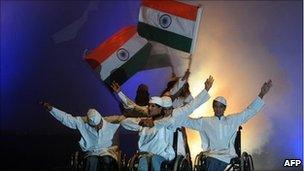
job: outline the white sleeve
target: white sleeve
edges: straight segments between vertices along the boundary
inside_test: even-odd
[[[188,104],[189,103],[194,99],[191,93],[186,97],[186,98],[184,102],[184,104]]]
[[[134,102],[123,93],[121,92],[123,91],[121,91],[117,93],[118,96],[121,100],[123,104],[126,109],[130,109],[134,108],[135,104],[136,106],[135,102]]]
[[[102,117],[108,122],[114,124],[120,124],[125,118],[125,116],[121,115],[111,115],[113,116]]]
[[[245,123],[256,114],[261,110],[264,105],[264,101],[259,97],[257,97],[246,109],[241,112],[236,114],[230,115],[227,116],[228,120],[229,121],[236,125],[241,125]]]
[[[173,110],[173,117],[186,117],[190,115],[194,110],[207,101],[210,97],[210,96],[206,90],[204,89],[202,92],[191,101],[187,104],[182,107],[177,108]]]
[[[183,126],[191,129],[199,131],[201,130],[203,125],[202,122],[202,118],[193,118],[187,117],[185,118],[178,118],[175,120],[175,124],[179,126]]]
[[[157,129],[159,129],[163,127],[165,127],[172,130],[176,129],[176,128],[181,126],[185,126],[190,128],[195,129],[199,127],[198,125],[200,125],[200,121],[196,119],[192,119],[187,117],[197,108],[202,104],[206,102],[210,97],[210,96],[206,90],[204,89],[199,95],[187,104],[182,107],[177,108],[173,109],[172,116],[164,118],[160,120],[154,121],[154,124]],[[191,124],[193,124],[193,128],[191,126]]]
[[[170,95],[174,95],[175,94],[183,87],[186,82],[186,80],[182,80],[182,78],[179,78],[179,79],[170,90]]]
[[[154,121],[154,127],[156,127],[156,129],[160,129],[163,127],[170,130],[176,130],[176,128],[183,126],[191,129],[199,131],[202,129],[203,124],[203,118],[199,118],[181,117],[168,117],[160,120]]]
[[[53,116],[64,125],[72,129],[76,129],[77,128],[77,124],[81,123],[80,122],[80,120],[76,118],[78,117],[73,117],[73,116],[69,114],[54,107],[52,107],[52,110],[50,112],[52,115]]]
[[[156,129],[160,129],[164,127],[168,128],[166,129],[174,130],[179,126],[175,124],[175,120],[171,117],[167,117],[157,120],[154,121],[154,126]]]
[[[139,125],[139,123],[140,119],[138,118],[127,118],[125,119],[120,123],[125,129],[133,131],[140,131],[142,128],[143,127]]]

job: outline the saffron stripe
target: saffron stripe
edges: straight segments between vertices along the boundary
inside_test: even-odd
[[[106,60],[109,57],[119,48],[125,44],[130,38],[136,34],[137,30],[136,31],[136,26],[129,26],[120,30],[120,31],[116,33],[88,54],[85,58],[88,61],[96,61],[93,63],[94,62],[89,63],[94,70],[98,65],[99,64]],[[96,64],[97,61],[97,66]]]
[[[197,16],[197,14],[198,6],[194,6],[189,4],[187,4],[173,0],[157,0],[159,1],[153,0],[143,0],[142,3],[142,5],[148,7],[161,11],[168,13],[184,18],[195,21]]]

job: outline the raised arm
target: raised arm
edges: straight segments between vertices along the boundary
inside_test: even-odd
[[[139,125],[140,119],[138,118],[128,118],[124,119],[121,123],[121,124],[125,129],[133,131],[140,131],[142,128],[143,127]]]
[[[261,110],[264,105],[264,101],[261,99],[263,98],[265,94],[267,94],[270,89],[272,86],[272,82],[273,81],[269,80],[263,84],[257,98],[244,110],[241,112],[237,114],[231,115],[228,116],[228,119],[232,121],[234,124],[239,125],[246,123],[246,122]]]
[[[137,104],[134,102],[123,93],[122,92],[120,87],[119,84],[114,81],[113,81],[111,85],[111,87],[114,91],[115,92],[116,92],[118,96],[121,100],[123,104],[126,109],[130,109],[135,108],[133,107]]]
[[[113,116],[108,116],[103,118],[108,122],[115,124],[120,124],[125,118],[125,116],[121,115],[111,115]]]
[[[182,107],[174,109],[173,116],[173,117],[188,116],[197,108],[204,103],[210,98],[210,95],[208,93],[213,84],[214,80],[212,76],[208,76],[210,77],[205,81],[205,89],[197,96],[191,101],[187,104]]]
[[[185,84],[187,81],[189,77],[190,73],[189,69],[187,69],[183,77],[178,79],[178,80],[170,90],[170,94],[172,97],[176,97],[175,96],[179,91]]]
[[[64,125],[72,129],[77,129],[77,124],[81,123],[79,122],[81,121],[71,115],[52,106],[49,103],[45,102],[40,102],[41,105],[49,112],[59,121]]]
[[[172,117],[168,117],[154,122],[156,127],[158,128],[165,127],[174,129],[175,127],[184,126],[194,129],[198,128],[200,124],[200,120],[188,118],[188,117],[194,110],[207,101],[210,97],[208,93],[213,84],[214,80],[212,76],[208,76],[210,77],[205,81],[205,89],[197,96],[191,101],[187,104],[182,107],[177,108],[173,110]],[[190,125],[194,125],[191,128]]]
[[[145,116],[144,117],[148,115],[148,110],[146,106],[140,106],[138,105],[134,102],[122,92],[120,87],[119,84],[114,81],[111,85],[111,86],[115,93],[116,92],[119,98],[120,98],[125,109],[130,109],[134,110],[135,113],[141,114],[140,115],[139,117]],[[134,112],[132,111],[130,111],[132,112]]]

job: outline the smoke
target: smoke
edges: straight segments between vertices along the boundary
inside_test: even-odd
[[[195,97],[204,87],[204,82],[210,74],[214,77],[215,81],[213,86],[210,91],[211,99],[199,108],[191,115],[192,117],[209,116],[213,115],[212,106],[212,99],[220,95],[227,98],[228,104],[225,114],[227,115],[239,112],[246,108],[258,94],[263,83],[269,79],[272,79],[274,85],[270,92],[265,96],[264,101],[266,102],[265,109],[260,112],[243,126],[242,137],[242,150],[253,154],[260,154],[265,146],[269,141],[270,136],[274,133],[272,119],[275,113],[271,113],[278,110],[273,107],[280,103],[280,99],[290,90],[290,80],[288,80],[287,73],[279,66],[277,58],[269,49],[261,37],[271,25],[268,21],[275,17],[271,15],[267,18],[263,17],[270,7],[267,6],[261,9],[261,7],[248,4],[237,3],[231,2],[224,5],[220,2],[201,2],[204,7],[204,13],[199,33],[197,48],[193,58],[191,67],[190,86],[191,92]],[[201,151],[199,134],[196,131],[188,130],[189,143],[191,151],[192,159]],[[187,63],[184,63],[183,69],[187,67]],[[257,12],[258,7],[261,11]],[[281,110],[286,111],[286,109]]]

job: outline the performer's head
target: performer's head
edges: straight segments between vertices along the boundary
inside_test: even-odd
[[[184,98],[188,97],[190,95],[189,84],[187,81],[182,88],[180,96]]]
[[[172,101],[170,97],[166,96],[163,96],[162,98],[163,104],[162,108],[162,112],[164,116],[164,117],[171,116],[173,111]]]
[[[161,96],[170,95],[169,91],[170,93],[170,91],[177,82],[178,81],[178,77],[175,77],[171,79],[167,84],[167,86],[165,90],[163,90],[163,93],[162,91]]]
[[[153,116],[160,115],[161,113],[162,108],[163,104],[161,97],[153,96],[155,97],[152,97],[150,98],[148,108],[149,116]]]
[[[102,125],[102,118],[100,114],[97,110],[93,109],[89,109],[87,113],[87,116],[88,124],[93,127],[100,127],[98,126]]]
[[[149,103],[149,97],[150,99],[149,95],[150,97],[148,86],[144,84],[140,84],[137,89],[135,100],[135,103],[140,106],[147,106]]]
[[[213,109],[216,116],[223,116],[227,105],[227,102],[225,98],[221,96],[216,97],[213,101]]]

